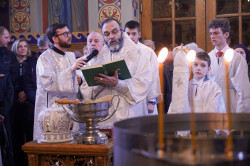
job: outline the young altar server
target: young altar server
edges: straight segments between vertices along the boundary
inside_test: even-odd
[[[186,59],[186,55],[189,50],[187,47],[181,46],[174,49],[176,55],[174,62],[175,69],[173,79],[173,89],[176,89],[173,94],[173,99],[169,109],[169,113],[181,113],[190,112],[190,96],[193,100],[193,106],[194,112],[225,112],[225,106],[222,94],[221,88],[213,81],[207,79],[207,75],[211,68],[211,62],[210,58],[206,52],[200,52],[196,53],[196,57],[193,64],[192,69],[193,75],[193,79],[189,81],[190,72],[189,71],[189,67],[188,63]],[[180,105],[184,105],[184,107],[180,107]]]
[[[211,68],[210,65],[211,65],[211,61],[209,55],[205,52],[198,52],[194,61],[192,68],[193,76],[194,76],[192,80],[190,80],[189,85],[189,97],[192,97],[193,99],[194,108],[194,112],[225,112],[225,106],[224,102],[221,88],[217,85],[217,83],[211,80],[208,80],[207,75]]]

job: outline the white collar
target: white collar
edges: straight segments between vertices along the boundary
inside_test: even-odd
[[[220,51],[224,53],[225,53],[227,49],[231,48],[226,44],[226,46]],[[215,49],[214,49],[216,53],[219,51],[216,47]]]
[[[197,85],[201,87],[203,86],[203,84],[205,77],[201,78],[203,79],[197,80],[194,78],[192,79],[191,84],[193,85]]]

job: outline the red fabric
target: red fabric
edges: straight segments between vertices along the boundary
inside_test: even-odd
[[[217,53],[217,57],[220,58],[223,54],[223,52],[219,51]]]

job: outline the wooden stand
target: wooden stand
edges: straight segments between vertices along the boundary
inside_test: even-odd
[[[109,143],[105,145],[95,145],[77,144],[71,143],[63,144],[57,143],[59,144],[45,143],[38,143],[36,141],[26,143],[22,147],[23,151],[28,154],[29,166],[40,166],[51,165],[70,166],[77,165],[86,166],[84,165],[93,166],[112,166],[113,148],[113,141],[109,141]]]

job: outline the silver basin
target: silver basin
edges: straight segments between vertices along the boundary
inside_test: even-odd
[[[214,165],[218,166],[239,165],[250,165],[250,114],[232,114],[233,144],[232,150],[233,154],[232,158],[228,158],[225,152],[225,147],[227,139],[227,136],[217,136],[209,133],[215,133],[215,129],[227,129],[228,123],[226,114],[204,113],[195,113],[196,140],[197,150],[194,161],[192,152],[191,139],[189,138],[177,136],[177,131],[190,131],[190,114],[174,114],[166,115],[164,119],[165,120],[164,124],[165,130],[164,134],[165,150],[164,148],[165,153],[164,157],[160,157],[157,155],[158,131],[158,116],[152,116],[129,119],[115,123],[114,128],[114,162],[115,166],[123,166],[127,165],[132,166],[138,165],[149,166],[169,166],[192,165]]]
[[[106,117],[110,114],[108,112],[109,106],[109,102],[101,102],[103,103],[99,103],[83,104],[77,104],[76,107],[75,111],[73,115],[74,119],[81,122],[85,122],[86,120],[90,118],[93,119],[101,119]]]

